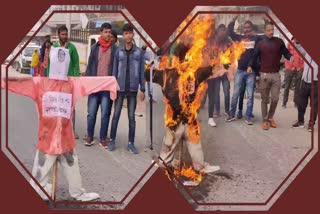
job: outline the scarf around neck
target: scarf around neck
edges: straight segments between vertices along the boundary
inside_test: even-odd
[[[98,40],[99,40],[99,43],[102,47],[102,51],[105,52],[106,52],[109,47],[110,47],[111,43],[110,41],[108,42],[106,42],[106,41],[102,39],[101,35]]]

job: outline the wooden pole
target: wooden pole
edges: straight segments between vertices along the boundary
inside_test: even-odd
[[[57,176],[57,160],[55,160],[55,162],[53,166],[53,170],[52,185],[52,189],[51,196],[53,201],[55,201],[56,192]]]
[[[181,172],[183,165],[183,140],[180,140],[179,151],[179,171]]]

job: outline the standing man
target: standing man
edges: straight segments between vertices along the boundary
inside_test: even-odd
[[[287,107],[288,98],[291,84],[294,78],[298,81],[301,79],[301,75],[304,67],[304,62],[303,58],[299,55],[299,52],[290,44],[292,43],[288,43],[288,49],[293,56],[293,60],[291,61],[286,60],[285,63],[286,70],[285,81],[285,86],[283,98],[283,102],[282,107],[285,108]],[[291,40],[298,50],[301,50],[301,45],[296,40],[293,36]],[[294,99],[296,106],[297,104],[297,100],[296,95],[297,97],[296,89]]]
[[[147,44],[144,44],[141,49],[145,52],[144,53],[145,63],[149,65],[154,64],[155,64],[156,59],[157,61],[156,55],[148,46]],[[150,82],[147,82],[147,90],[149,98],[151,98],[152,94],[153,87],[152,87]],[[156,102],[156,101],[152,96],[152,102]],[[153,42],[149,41],[148,40],[149,44],[153,44],[151,43]]]
[[[140,84],[140,90],[141,92],[140,97],[143,102],[145,98],[145,59],[144,52],[139,48],[133,45],[133,35],[134,37],[133,27],[128,23],[123,26],[123,37],[125,42],[124,47],[118,48],[115,54],[114,62],[113,67],[113,74],[116,78],[121,89],[118,92],[118,96],[115,102],[114,112],[112,121],[111,130],[110,143],[108,147],[110,152],[111,151],[115,150],[115,143],[118,124],[120,117],[124,98],[128,99],[127,100],[128,110],[129,128],[128,145],[128,149],[131,153],[135,154],[139,153],[134,144],[135,136],[135,129],[136,125],[135,118],[135,114],[137,99],[137,95]]]
[[[220,84],[222,83],[224,95],[225,107],[225,114],[229,117],[230,105],[230,82],[229,78],[231,78],[226,74],[222,74],[224,75],[213,78],[207,80],[208,86],[207,90],[209,103],[208,104],[208,117],[209,115],[208,124],[212,127],[216,126],[213,116],[215,111],[217,115],[220,115]],[[217,28],[213,40],[213,45],[209,45],[214,49],[209,51],[215,55],[211,57],[216,57],[220,54],[224,52],[231,46],[232,42],[229,38],[225,24],[220,24]]]
[[[310,56],[306,54],[306,60],[312,65],[313,69],[313,80],[312,78],[312,71],[308,64],[304,61],[304,68],[303,72],[302,77],[299,87],[298,96],[298,121],[291,126],[294,128],[303,128],[304,126],[304,117],[308,103],[308,99],[309,101],[310,99],[310,108],[312,105],[314,113],[312,118],[312,112],[310,109],[310,119],[308,125],[308,131],[311,132],[314,126],[318,113],[318,67],[316,63],[312,60]],[[313,96],[312,98],[312,82],[313,81]],[[313,98],[313,103],[311,100]]]
[[[111,38],[111,42],[114,43],[117,47],[118,45],[118,39],[117,32],[114,30],[112,30],[111,36],[112,34]]]
[[[68,41],[68,30],[66,26],[65,25],[58,28],[58,32],[59,42],[54,43],[52,47],[60,47],[65,48],[69,50],[70,60],[68,74],[68,76],[78,77],[80,76],[79,57],[76,47],[72,43]],[[79,139],[79,135],[75,132],[75,108],[73,111],[73,116],[72,120],[73,124],[73,128],[75,139]],[[49,59],[47,72],[46,76],[48,77],[50,72],[50,61]]]
[[[41,63],[43,63],[45,59],[45,52],[47,48],[47,42],[50,41],[50,35],[47,35],[43,38],[45,39],[44,42],[41,47],[40,52],[40,59]]]
[[[42,72],[41,76],[44,76],[47,72],[48,67],[49,55],[52,44],[52,43],[49,39],[46,43],[46,47],[44,56],[43,60],[41,64],[41,69],[42,71],[41,74]]]
[[[279,98],[281,85],[281,78],[279,73],[280,67],[280,60],[283,55],[287,60],[292,60],[292,56],[289,51],[286,47],[282,39],[273,36],[274,32],[274,25],[270,22],[265,24],[264,31],[265,37],[259,42],[255,48],[253,56],[249,63],[249,66],[247,70],[248,74],[253,72],[252,66],[259,56],[261,65],[260,70],[260,81],[261,103],[262,117],[264,122],[262,128],[267,131],[270,127],[276,128],[277,124],[273,118],[275,113]],[[269,98],[271,92],[271,102],[270,107],[268,112]]]
[[[238,69],[235,76],[234,90],[233,95],[231,101],[231,108],[229,117],[225,120],[228,122],[234,121],[236,119],[235,115],[238,102],[239,98],[241,103],[243,98],[242,98],[241,94],[245,90],[247,90],[247,106],[246,117],[245,122],[249,125],[253,125],[252,119],[252,115],[254,100],[254,90],[256,77],[255,73],[258,67],[255,65],[253,65],[253,69],[255,72],[247,72],[249,62],[252,57],[254,52],[254,48],[256,43],[259,38],[258,36],[252,33],[254,26],[252,22],[248,20],[244,22],[243,29],[244,35],[237,34],[234,32],[234,28],[235,22],[238,17],[239,16],[235,16],[228,26],[228,30],[229,34],[233,41],[240,41],[244,43],[246,50],[241,56],[238,62]],[[242,111],[238,111],[238,118],[241,119],[242,117]]]
[[[245,95],[246,89],[247,89],[246,82],[243,82],[244,86],[243,88],[242,86],[242,90],[240,93],[239,98],[238,111],[237,115],[237,119],[242,119],[243,115],[243,103]],[[259,62],[257,62],[254,70],[256,78],[254,86],[254,92],[258,92],[256,90],[258,87],[258,78],[260,78],[259,69]],[[250,34],[253,36],[257,36],[258,31],[258,27],[257,25],[253,25],[252,30]],[[259,35],[255,43],[257,43],[258,40],[262,38]],[[250,118],[253,119],[254,117],[253,113],[252,111]]]
[[[103,23],[100,28],[100,36],[97,43],[92,46],[89,58],[86,72],[86,76],[111,76],[112,72],[113,60],[115,52],[117,48],[111,40],[112,36],[112,26],[108,23]],[[101,116],[100,139],[100,145],[107,150],[109,141],[107,137],[109,123],[110,117],[111,106],[110,93],[109,91],[99,91],[88,96],[88,104],[87,127],[87,133],[88,135],[85,141],[85,146],[90,146],[94,144],[94,133],[96,121],[97,112],[100,105],[101,111]]]

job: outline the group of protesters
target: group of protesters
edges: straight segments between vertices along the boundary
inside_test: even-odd
[[[235,16],[228,25],[220,24],[216,29],[209,43],[214,55],[224,51],[234,42],[243,42],[245,49],[237,64],[237,69],[234,75],[226,74],[208,80],[207,98],[203,103],[208,99],[208,124],[213,127],[217,126],[214,118],[221,116],[220,107],[220,89],[222,84],[224,99],[224,113],[228,122],[244,118],[247,125],[253,125],[254,117],[253,111],[254,101],[254,91],[261,92],[261,111],[263,122],[261,127],[265,130],[278,127],[274,118],[280,96],[281,82],[280,68],[282,64],[282,57],[285,57],[285,80],[282,107],[286,109],[292,81],[294,84],[294,103],[298,111],[298,121],[291,126],[297,128],[304,127],[304,116],[311,94],[311,82],[314,81],[314,89],[313,98],[314,113],[308,124],[308,130],[311,131],[317,117],[317,68],[311,76],[312,69],[308,66],[313,61],[305,62],[303,58],[311,60],[297,40],[293,36],[287,47],[281,38],[274,37],[274,24],[265,18],[264,35],[258,35],[258,27],[248,20],[242,24],[242,34],[235,33],[234,27],[238,16]],[[135,146],[135,113],[137,102],[137,94],[140,89],[140,99],[144,101],[145,83],[144,74],[146,60],[151,61],[153,57],[148,57],[153,54],[147,50],[147,45],[140,48],[133,43],[133,27],[129,24],[124,24],[123,29],[124,47],[118,47],[117,34],[109,23],[102,23],[100,30],[100,36],[98,40],[91,48],[85,76],[115,76],[120,87],[117,100],[113,103],[107,90],[88,95],[87,133],[84,138],[86,147],[95,144],[94,135],[97,113],[100,105],[101,110],[100,143],[102,147],[112,151],[116,148],[116,134],[124,98],[127,98],[129,128],[128,145],[128,150],[137,155],[138,151]],[[70,55],[69,76],[80,76],[79,59],[76,47],[68,39],[68,29],[63,26],[58,29],[59,41],[53,44],[50,40],[50,36],[46,36],[40,51],[34,50],[31,65],[33,69],[33,75],[48,76],[50,63],[49,56],[51,46],[68,48]],[[108,138],[108,132],[112,109],[114,104],[114,112],[111,122],[111,130]],[[243,115],[243,104],[245,96],[247,100],[247,109]],[[232,97],[230,91],[230,83],[234,79],[234,89]],[[75,111],[73,117],[73,123],[75,128]],[[75,132],[75,139],[80,138]],[[148,83],[148,90],[151,85]]]
[[[243,105],[245,94],[247,98],[247,107],[244,121],[249,125],[253,125],[253,118],[254,94],[255,90],[261,93],[262,128],[266,130],[277,127],[275,115],[280,95],[281,83],[280,69],[281,65],[281,58],[284,57],[286,70],[284,95],[282,105],[283,109],[287,108],[290,86],[295,78],[294,103],[298,113],[298,120],[291,127],[300,128],[304,127],[304,118],[309,100],[313,107],[307,129],[311,132],[317,118],[318,93],[318,73],[317,66],[303,49],[295,38],[290,41],[287,48],[282,38],[274,37],[274,24],[265,18],[264,35],[257,35],[258,28],[249,20],[245,21],[242,26],[243,34],[236,34],[234,28],[238,15],[227,25],[221,24],[216,28],[215,32],[209,42],[209,47],[213,48],[211,52],[215,55],[225,51],[234,42],[243,42],[245,50],[237,63],[235,73],[230,72],[210,78],[216,71],[210,67],[199,71],[201,74],[193,85],[191,94],[195,94],[198,89],[200,82],[207,81],[208,115],[208,124],[213,127],[217,126],[214,118],[220,116],[220,88],[222,83],[224,98],[224,111],[227,123],[243,117]],[[98,109],[101,108],[101,122],[99,138],[100,146],[113,152],[116,148],[117,130],[125,98],[127,102],[129,132],[127,146],[128,151],[135,154],[139,152],[135,145],[135,135],[136,127],[135,114],[138,96],[142,102],[145,98],[145,78],[150,81],[150,76],[146,75],[145,61],[152,61],[154,56],[145,44],[141,49],[134,44],[134,28],[129,24],[124,24],[122,34],[124,41],[124,46],[117,46],[117,35],[109,23],[103,23],[100,28],[100,36],[97,42],[92,45],[85,73],[87,85],[78,81],[80,78],[69,79],[65,82],[56,83],[46,79],[21,80],[26,87],[26,91],[13,81],[8,89],[36,99],[39,106],[44,105],[37,99],[36,95],[44,99],[47,94],[40,94],[49,90],[45,83],[53,87],[63,85],[70,89],[69,94],[78,97],[88,95],[87,108],[87,132],[83,145],[90,146],[95,143],[94,135]],[[33,174],[45,190],[52,188],[48,184],[48,173],[52,168],[58,154],[62,155],[59,160],[66,169],[67,178],[70,182],[69,191],[72,197],[82,201],[96,200],[100,196],[95,193],[86,193],[82,188],[78,162],[71,143],[79,137],[75,130],[75,97],[72,105],[69,109],[67,128],[72,133],[71,125],[75,134],[66,133],[62,129],[67,127],[51,128],[55,134],[64,135],[70,142],[70,148],[64,147],[51,147],[44,143],[47,139],[52,140],[47,131],[48,124],[46,115],[39,117],[42,121],[39,133],[44,135],[39,137],[39,144],[34,166]],[[189,152],[196,170],[208,173],[220,170],[220,166],[215,166],[205,162],[200,139],[184,139],[188,136],[189,124],[184,121],[189,121],[186,115],[182,114],[177,86],[179,76],[175,70],[155,70],[151,80],[162,86],[164,97],[170,98],[170,108],[175,109],[174,116],[178,122],[167,126],[162,150],[160,156],[163,162],[172,162],[175,154],[176,148],[181,139],[187,140]],[[50,36],[46,36],[40,51],[34,50],[31,63],[32,75],[50,77],[53,72],[57,70],[50,67],[50,53],[56,54],[58,59],[68,63],[66,74],[70,77],[80,77],[79,55],[76,46],[68,40],[68,30],[66,26],[60,26],[58,30],[59,41],[55,43],[50,42]],[[117,90],[111,90],[107,87],[105,79],[97,79],[96,86],[89,81],[90,77],[113,77],[117,80]],[[67,60],[57,51],[52,52],[51,48],[67,49]],[[184,47],[179,43],[174,51],[179,57]],[[231,97],[230,82],[234,80],[234,90]],[[34,91],[34,85],[41,86],[41,93]],[[59,126],[67,126],[57,122],[61,119],[59,114],[58,120],[54,122]],[[199,125],[197,120],[194,116],[192,123]],[[150,84],[147,84],[149,96],[151,92]],[[112,116],[109,138],[108,133],[111,116]],[[57,91],[64,96],[65,91]],[[56,149],[60,152],[52,152],[51,149]],[[60,139],[58,146],[64,144]],[[71,91],[72,86],[79,87]],[[72,114],[72,125],[69,120]],[[43,158],[47,161],[40,164]],[[53,95],[57,92],[48,91]],[[172,78],[168,82],[165,78]],[[54,139],[51,143],[57,143]]]
[[[96,141],[94,135],[97,113],[100,105],[101,111],[101,121],[99,141],[102,147],[111,151],[115,150],[117,130],[123,104],[125,97],[127,100],[128,118],[129,122],[128,149],[131,153],[137,154],[138,150],[135,146],[135,129],[136,125],[135,118],[135,114],[138,90],[141,90],[140,99],[144,100],[145,83],[144,76],[145,51],[134,45],[133,36],[134,35],[133,28],[130,24],[124,24],[123,29],[124,47],[118,47],[118,41],[117,34],[109,23],[103,23],[100,28],[100,36],[97,42],[92,45],[85,73],[81,74],[78,51],[75,45],[68,40],[68,30],[66,26],[62,26],[58,28],[58,33],[59,41],[54,43],[50,42],[50,36],[46,36],[43,44],[39,53],[35,48],[32,58],[31,68],[33,69],[32,76],[49,76],[50,70],[50,63],[49,56],[51,46],[56,47],[63,47],[69,49],[70,59],[68,76],[77,77],[81,75],[87,76],[115,76],[120,87],[117,98],[114,103],[110,98],[109,91],[99,91],[88,96],[87,112],[87,133],[84,137],[84,145],[89,146],[93,145]],[[73,115],[73,127],[75,139],[79,139],[79,135],[75,131],[75,109]],[[111,123],[111,128],[110,137],[107,136],[108,132],[112,109],[114,105],[114,112]]]
[[[235,33],[234,27],[238,16],[235,16],[228,25],[221,24],[215,29],[215,33],[212,37],[210,42],[214,48],[213,52],[223,52],[234,42],[243,42],[245,49],[238,62],[235,75],[226,74],[208,80],[208,87],[207,91],[208,103],[208,111],[209,117],[208,124],[213,127],[217,126],[214,117],[220,117],[220,89],[222,84],[224,99],[224,108],[227,122],[231,122],[237,119],[244,117],[244,121],[249,125],[253,125],[255,115],[253,114],[254,96],[255,91],[261,93],[261,100],[262,128],[266,130],[277,127],[277,123],[275,119],[275,114],[280,96],[281,82],[280,68],[282,67],[282,58],[285,57],[285,83],[282,107],[286,109],[289,95],[290,87],[294,80],[294,104],[298,111],[298,121],[291,126],[294,128],[300,128],[304,127],[304,117],[309,99],[312,104],[314,109],[307,126],[309,132],[311,131],[315,123],[317,116],[317,90],[318,73],[316,65],[306,53],[297,40],[293,37],[286,47],[283,40],[274,36],[274,24],[267,19],[264,19],[265,23],[264,28],[264,35],[257,35],[258,28],[249,19],[242,24],[242,34]],[[247,108],[243,117],[243,103],[245,95],[247,99]],[[232,96],[230,94],[230,82],[234,79],[234,90]],[[311,83],[313,80],[314,94],[311,93]],[[314,71],[312,76],[312,70],[309,64],[313,65]]]

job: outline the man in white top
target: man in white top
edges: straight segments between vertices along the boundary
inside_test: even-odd
[[[312,69],[305,61],[304,64],[304,68],[300,85],[295,87],[299,87],[298,91],[298,121],[291,126],[294,128],[303,128],[304,126],[304,117],[308,104],[309,98],[310,100],[310,105],[313,109],[313,114],[312,116],[312,111],[310,111],[310,118],[308,126],[308,131],[311,132],[317,118],[318,112],[318,67],[317,65],[311,58],[307,53],[305,56],[306,60],[310,63],[313,68],[313,72],[312,73]],[[312,94],[312,86],[313,88],[313,97]],[[313,80],[313,85],[312,83]],[[311,100],[312,97],[312,102]]]
[[[150,48],[147,44],[144,44],[141,49],[144,51],[145,62],[153,67],[157,67],[158,61],[157,56]],[[153,96],[152,98],[153,92],[153,87],[150,82],[147,82],[147,88],[149,99],[152,99],[152,102],[156,102],[156,101]],[[151,44],[153,43],[149,40],[148,43]]]

